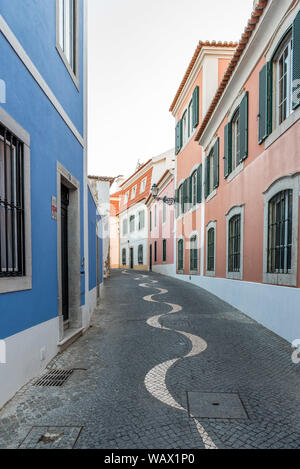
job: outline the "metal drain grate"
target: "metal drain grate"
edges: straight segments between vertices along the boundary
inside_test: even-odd
[[[44,375],[40,378],[33,384],[34,386],[45,387],[59,387],[63,385],[68,379],[74,371],[75,370],[72,369],[68,370],[51,370]]]

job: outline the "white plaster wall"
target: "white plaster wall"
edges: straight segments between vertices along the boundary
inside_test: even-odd
[[[97,287],[96,287],[90,291],[86,292],[85,299],[85,304],[82,308],[82,326],[85,330],[89,328],[91,324],[93,315],[98,306],[97,301]],[[104,283],[100,284],[100,298],[101,300],[101,295],[103,291],[103,284]]]
[[[59,320],[58,317],[14,335],[5,339],[6,349],[6,364],[0,364],[0,408],[10,399],[12,398],[17,391],[29,381],[35,377],[39,376],[48,364],[55,356],[58,352],[59,330]]]
[[[155,272],[164,275],[171,276],[175,276],[176,274],[176,269],[174,264],[164,264],[162,265],[153,265],[152,268],[153,272]]]
[[[232,280],[227,279],[191,276],[191,281],[189,276],[183,275],[177,275],[174,271],[168,275],[200,287],[210,292],[244,313],[278,335],[282,337],[291,343],[295,340],[300,338],[300,289],[280,286],[267,285],[263,284]]]

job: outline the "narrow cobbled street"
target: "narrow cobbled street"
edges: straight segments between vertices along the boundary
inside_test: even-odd
[[[0,412],[0,448],[97,448],[114,449],[139,448],[143,449],[260,448],[300,448],[300,366],[292,363],[290,345],[255,322],[215,297],[200,289],[180,281],[154,274],[116,270],[106,284],[102,300],[91,329],[66,351],[57,357],[47,369],[74,370],[62,387],[44,387],[34,386],[36,379],[24,387]],[[40,436],[50,434],[49,439]]]

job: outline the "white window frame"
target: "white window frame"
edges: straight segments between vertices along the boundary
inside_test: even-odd
[[[243,271],[244,249],[244,205],[239,205],[241,206],[236,206],[232,207],[226,215],[226,278],[230,279],[239,280],[243,280]],[[240,239],[240,272],[229,272],[228,267],[228,262],[229,258],[228,254],[229,248],[229,223],[232,218],[237,215],[240,215],[241,219],[241,223],[240,228],[241,228]]]
[[[178,274],[182,274],[184,273],[185,265],[185,240],[183,236],[181,236],[177,239],[176,250],[176,271]],[[179,242],[182,241],[183,241],[183,269],[179,269],[178,267],[178,263],[179,255],[178,257],[179,247]]]
[[[135,215],[130,215],[129,220],[129,233],[134,233],[135,231]]]
[[[179,186],[178,193],[178,200],[179,208],[178,212],[179,216],[183,215],[184,213],[183,208],[182,210],[183,204],[183,187],[184,187],[183,183]]]
[[[269,188],[264,193],[264,238],[263,261],[263,282],[268,284],[288,286],[293,287],[297,286],[298,254],[298,224],[300,185],[300,178],[299,174],[295,174],[295,175],[283,177],[273,182]],[[290,273],[268,273],[268,251],[269,203],[275,195],[282,191],[288,190],[290,188],[293,192],[293,203],[292,226],[292,254],[291,269]]]
[[[123,237],[124,235],[125,237],[128,233],[128,219],[126,218],[127,219],[123,219],[122,226]],[[126,229],[123,228],[127,227],[126,228]]]
[[[293,112],[292,104],[293,96],[292,63],[293,65],[292,55],[293,57],[292,36],[292,32],[290,32],[281,44],[277,53],[273,61],[273,66],[275,81],[274,79],[275,95],[274,112],[275,118],[275,128],[279,127]],[[279,78],[280,70],[280,61],[284,54],[288,48],[287,80],[287,95],[285,99],[287,102],[286,115],[284,119],[280,122],[280,106],[283,102],[280,102],[280,76]]]
[[[189,125],[188,116],[188,109],[186,109],[183,114],[182,121],[182,131],[183,147],[187,142],[189,137],[188,136],[188,129]]]
[[[145,178],[141,181],[140,192],[141,194],[145,192],[146,188],[147,180],[147,178]]]
[[[127,191],[125,195],[124,203],[127,204],[129,199],[129,191]]]
[[[138,230],[140,231],[144,229],[145,227],[145,212],[144,210],[140,210],[138,213]],[[140,222],[142,221],[143,223]]]
[[[162,224],[165,225],[167,221],[167,204],[163,202],[163,207],[162,220]]]
[[[192,207],[195,207],[197,204],[197,170],[194,170],[191,176],[192,180]]]
[[[31,230],[31,191],[30,168],[30,154],[31,150],[30,141],[30,135],[7,113],[4,109],[0,108],[0,122],[21,141],[23,142],[24,154],[24,201],[25,215],[24,219],[25,223],[25,264],[26,272],[25,276],[19,277],[0,277],[0,293],[10,293],[19,291],[32,290],[32,253]]]
[[[68,26],[67,21],[68,6],[68,2],[64,0],[56,0],[56,48],[75,85],[79,91],[79,1],[77,0],[74,1],[75,5],[74,10],[74,27],[75,29],[73,33],[74,41],[74,47],[72,51],[72,62],[70,56],[69,58],[65,47],[63,43],[65,34],[63,30],[67,30]],[[62,8],[64,4],[64,17],[62,20],[61,14]]]
[[[198,275],[199,273],[199,262],[200,258],[199,245],[199,239],[198,232],[193,232],[190,234],[189,241],[189,271],[191,275]],[[197,268],[195,269],[191,269],[191,255],[190,257],[191,251],[191,243],[194,241],[191,241],[195,238],[196,249],[195,247],[194,250],[197,250]]]
[[[137,192],[137,185],[135,185],[131,190],[131,200],[134,200],[136,196]]]
[[[206,276],[211,277],[215,277],[216,275],[216,238],[217,240],[216,231],[216,225],[217,225],[216,221],[211,221],[207,224],[206,229]],[[214,231],[214,270],[210,271],[208,269],[208,234],[211,229],[215,230]]]
[[[154,227],[157,228],[157,204],[155,204],[154,209]]]
[[[235,112],[232,119],[232,172],[236,170],[236,168],[239,166],[240,154],[240,109],[239,107]]]

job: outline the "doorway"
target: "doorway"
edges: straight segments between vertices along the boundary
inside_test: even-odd
[[[149,261],[149,268],[151,272],[152,270],[152,243],[150,246]]]
[[[134,249],[132,248],[130,248],[130,269],[133,269],[134,267]]]
[[[68,241],[69,237],[68,230],[68,218],[69,196],[69,189],[62,184],[61,187],[61,266],[62,274],[61,278],[62,298],[62,313],[65,327],[68,326],[69,318],[69,268]]]

